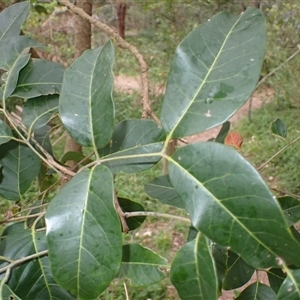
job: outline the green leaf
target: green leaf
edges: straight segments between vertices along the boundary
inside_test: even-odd
[[[146,192],[150,197],[158,199],[161,203],[169,205],[180,208],[184,208],[184,204],[178,196],[175,189],[174,188],[171,183],[168,175],[164,175],[154,179],[154,180],[149,183],[145,185],[145,190]]]
[[[81,162],[84,158],[85,160],[85,155],[82,153],[74,151],[69,151],[64,154],[61,160],[61,163],[66,163],[68,161],[73,161],[77,163]],[[86,159],[83,163],[82,161],[82,165],[85,165],[92,162],[92,160],[90,159]]]
[[[2,281],[0,285],[0,299],[18,300],[22,300],[22,299],[15,295],[11,289]]]
[[[258,173],[237,151],[218,143],[210,142],[200,142],[179,148],[173,155],[169,163],[169,174],[171,182],[184,204],[185,208],[191,219],[193,226],[214,241],[225,247],[230,246],[233,251],[240,254],[243,259],[250,265],[256,268],[278,267],[277,256],[290,263],[300,265],[300,246],[290,232],[279,205]]]
[[[257,281],[246,288],[236,299],[237,300],[254,300],[252,299],[259,300],[274,300],[276,299],[276,295],[272,289],[268,286],[261,283]]]
[[[235,289],[240,287],[247,283],[251,278],[255,270],[254,268],[250,266],[238,255],[230,250],[219,245],[212,243],[212,251],[213,255],[216,265],[218,276],[220,283],[220,289],[229,290]]]
[[[51,142],[50,138],[51,126],[47,125],[44,125],[44,126],[37,129],[35,131],[34,135],[35,139],[48,153],[53,156],[53,151]],[[37,151],[41,152],[40,150]],[[41,153],[42,155],[44,154],[42,153]]]
[[[272,133],[281,137],[286,138],[287,136],[287,128],[286,126],[281,119],[277,118],[276,119],[276,120],[272,122],[271,129]]]
[[[26,36],[17,36],[12,38],[0,41],[0,68],[4,69],[5,70],[10,70],[14,65],[19,56],[21,55],[24,50],[29,48],[32,47],[42,47],[43,45],[37,42],[33,39]]]
[[[259,78],[264,56],[266,39],[266,30],[265,19],[260,9],[248,8],[245,12],[236,17],[224,12],[218,14],[191,32],[180,44],[177,49],[172,63],[163,104],[161,117],[162,125],[171,138],[181,137],[201,132],[223,123],[233,115],[246,101],[253,91]]]
[[[11,139],[12,135],[12,133],[10,129],[6,123],[0,119],[0,145],[5,143],[9,141]]]
[[[153,251],[138,244],[128,244],[123,246],[122,264],[119,272],[118,277],[124,277],[130,280],[130,284],[133,286],[146,286],[151,285],[160,281],[165,278],[165,274],[160,270],[160,267],[167,266],[167,262],[164,258],[153,252]]]
[[[111,173],[105,166],[99,165],[90,170],[86,170],[77,174],[64,186],[51,202],[46,213],[47,235],[47,239],[52,272],[55,279],[58,284],[66,289],[70,290],[77,298],[86,300],[98,298],[102,291],[104,291],[118,272],[121,264],[122,248],[122,238],[119,218],[115,210],[114,203],[114,198],[113,177]]]
[[[223,144],[224,144],[226,136],[228,135],[230,128],[230,123],[231,122],[227,121],[222,125],[222,127],[215,140],[215,142],[217,142]]]
[[[85,51],[65,72],[62,89],[60,97],[60,113],[62,121],[70,135],[76,142],[84,146],[93,147],[96,152],[98,148],[103,147],[109,143],[114,129],[114,106],[112,97],[112,93],[114,80],[112,72],[112,68],[114,59],[114,49],[111,41],[109,41],[102,47],[97,49]]]
[[[27,191],[35,177],[38,175],[40,168],[40,160],[35,153],[33,153],[31,149],[25,146],[14,141],[11,141],[0,146],[0,164],[2,167],[2,179],[0,183],[0,195],[5,198],[9,200],[17,200],[21,199],[21,195]]]
[[[233,252],[229,250],[227,252],[227,257],[225,275],[225,279],[224,277],[222,288],[225,290],[229,290],[238,288],[242,286],[248,282],[251,278],[255,270],[255,269],[247,264],[240,256]]]
[[[287,274],[287,278],[284,281],[278,292],[276,300],[299,300],[300,298],[300,269],[296,269],[298,270],[288,270]]]
[[[35,7],[34,8],[36,11],[37,12],[40,14],[47,14],[47,12],[46,8],[42,5],[37,4],[33,6]]]
[[[56,113],[58,110],[58,99],[59,99],[58,95],[49,95],[47,96],[42,96],[30,99],[26,102],[22,112],[22,120],[23,124],[27,127],[29,133],[33,132],[47,124],[55,112]]]
[[[217,281],[214,263],[210,251],[207,241],[205,236],[200,233],[199,232],[196,238],[182,247],[177,253],[171,266],[170,277],[172,283],[175,287],[181,299],[191,299],[195,300],[212,299],[217,299]]]
[[[21,264],[13,269],[8,282],[9,287],[23,300],[36,300],[59,299],[70,300],[75,299],[70,293],[62,288],[54,282],[49,265],[49,261],[47,256],[43,256],[38,258]],[[45,234],[44,232],[35,232],[33,228],[31,229],[26,228],[25,223],[17,223],[6,228],[1,239],[0,250],[1,255],[10,259],[15,260],[21,259],[28,256],[47,249]],[[7,262],[1,261],[1,267],[6,266]]]
[[[267,273],[269,282],[271,287],[274,291],[276,293],[278,293],[279,289],[286,277],[286,275],[282,270],[282,269],[273,268],[267,271]]]
[[[20,72],[23,68],[28,62],[30,58],[30,56],[28,53],[30,48],[26,48],[18,57],[14,63],[12,67],[8,72],[3,92],[3,99],[2,97],[3,102],[12,94],[16,87],[19,75]]]
[[[165,139],[164,131],[154,122],[150,120],[126,120],[116,125],[110,144],[103,148],[98,150],[99,155],[105,160],[110,160],[104,162],[112,171],[114,173],[122,172],[127,173],[132,173],[141,171],[150,168],[162,158],[159,155],[143,156],[143,153],[147,155],[157,153],[161,151],[163,147],[162,141]]]
[[[285,215],[289,225],[293,225],[299,221],[300,219],[300,201],[297,199],[290,196],[286,196],[278,198],[278,201]]]
[[[27,17],[30,7],[30,3],[25,1],[26,2],[23,2],[17,3],[3,10],[0,14],[0,39],[2,40],[19,35],[21,26],[23,24]]]
[[[21,70],[16,88],[12,94],[12,96],[15,96],[28,99],[29,98],[34,98],[43,95],[48,95],[59,94],[61,89],[62,81],[64,72],[64,68],[60,64],[50,61],[39,59],[33,59]]]
[[[145,211],[144,207],[140,204],[131,200],[124,198],[122,198],[118,197],[118,201],[120,206],[121,207],[123,212],[135,212],[140,211],[138,212],[143,212]],[[132,217],[126,218],[126,222],[129,228],[129,230],[133,230],[141,226],[141,225],[144,221],[146,218],[146,216],[136,216]]]

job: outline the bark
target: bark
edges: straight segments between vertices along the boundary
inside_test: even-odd
[[[119,35],[124,39],[125,39],[125,25],[126,7],[126,3],[122,2],[119,2],[117,8],[117,30]]]
[[[74,19],[75,17],[74,40],[75,50],[74,57],[75,59],[81,55],[84,51],[91,48],[91,23],[87,20],[75,14]],[[65,147],[64,152],[66,153],[70,151],[82,152],[82,146],[78,144],[67,134]],[[92,0],[79,0],[75,3],[77,7],[83,9],[88,15],[92,15]],[[75,167],[76,163],[72,161],[69,161],[65,164],[75,171],[77,171]]]

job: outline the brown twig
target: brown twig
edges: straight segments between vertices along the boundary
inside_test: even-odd
[[[114,192],[114,198],[115,208],[119,216],[121,223],[123,232],[128,233],[129,229],[129,228],[126,221],[125,216],[125,214],[121,208],[121,207],[118,200],[117,196],[117,192],[115,190]]]
[[[300,195],[295,194],[284,190],[282,190],[275,188],[271,187],[271,189],[279,193],[288,195],[296,198],[300,200]]]
[[[295,143],[300,139],[300,136],[298,136],[298,137],[294,139],[294,140],[289,143],[284,147],[277,152],[269,159],[259,167],[258,166],[257,171],[261,171],[267,164],[280,154],[284,151],[289,147]]]
[[[90,16],[81,9],[77,7],[71,3],[67,0],[58,0],[59,3],[65,6],[74,13],[89,21],[93,25],[99,28],[110,36],[114,38],[119,45],[123,48],[129,50],[137,59],[139,63],[141,68],[142,90],[142,118],[147,118],[149,115],[156,123],[160,124],[160,120],[154,113],[151,108],[149,100],[149,87],[148,70],[148,66],[143,56],[136,47],[124,40],[117,32],[117,31],[111,28],[105,24],[94,18]]]

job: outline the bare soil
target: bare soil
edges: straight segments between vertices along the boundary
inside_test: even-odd
[[[139,78],[135,77],[128,77],[121,75],[115,77],[115,89],[119,92],[131,94],[141,91],[141,82]],[[257,109],[261,107],[273,97],[273,90],[265,88],[260,91],[254,93],[252,97],[251,104],[251,110]],[[205,141],[211,138],[216,137],[219,131],[221,126],[218,126],[203,133],[191,136],[186,138],[187,142]],[[235,114],[230,120],[230,121],[233,126],[243,118],[249,114],[249,99]],[[263,283],[269,285],[267,275],[264,271],[259,271],[258,274],[254,273],[251,279],[247,284],[240,288],[235,289],[240,292],[250,285],[258,280]],[[174,233],[172,234],[174,245],[172,252],[177,251],[184,243],[183,239],[176,232],[171,230]],[[233,291],[223,291],[222,295],[218,300],[231,300],[235,299]],[[158,85],[156,86],[151,86],[151,94],[154,95],[162,94],[164,91],[164,85]],[[155,228],[151,228],[151,226],[146,230],[152,232],[151,235],[156,232]],[[174,295],[176,294],[173,287],[170,286],[170,294]],[[167,230],[170,231],[170,228]]]

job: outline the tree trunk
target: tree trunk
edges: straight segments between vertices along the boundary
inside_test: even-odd
[[[81,55],[84,51],[91,48],[91,25],[89,21],[85,20],[81,17],[76,15],[74,16],[75,20],[74,25],[75,23],[74,33],[75,35],[74,40],[75,50],[74,57],[75,59]],[[82,150],[82,146],[78,144],[67,134],[65,148],[64,152],[66,153],[70,151],[81,152]],[[76,1],[76,6],[83,9],[87,14],[92,15],[92,0],[86,0],[82,1]],[[76,163],[72,161],[68,161],[66,164],[71,168],[75,167]]]
[[[118,3],[117,10],[117,30],[119,35],[124,39],[125,39],[125,23],[126,7],[126,3],[121,1],[121,2]]]

